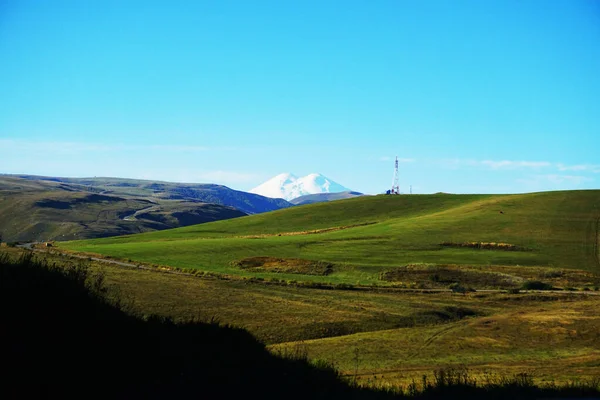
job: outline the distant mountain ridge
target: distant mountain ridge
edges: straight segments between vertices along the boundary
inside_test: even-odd
[[[30,175],[3,175],[7,177],[20,178],[30,180],[47,181],[73,185],[78,185],[82,190],[104,194],[123,196],[130,196],[163,200],[179,200],[198,201],[226,206],[233,207],[247,214],[252,214],[272,211],[292,206],[292,204],[284,200],[236,190],[222,185],[214,184],[183,183],[119,178],[96,177],[92,178],[75,178],[53,177]]]
[[[260,185],[250,190],[251,193],[259,194],[266,197],[275,198],[281,198],[288,201],[302,196],[323,193],[330,193],[349,192],[351,190],[343,186],[319,173],[313,173],[300,178],[290,173],[282,173],[272,178]]]
[[[302,205],[315,203],[332,201],[351,198],[365,195],[363,193],[352,191],[344,191],[346,192],[330,193],[321,193],[305,195],[291,200],[290,202],[295,205]]]
[[[114,178],[67,178],[24,175],[0,175],[0,240],[11,242],[22,241],[68,240],[125,235],[192,225],[281,209],[293,205],[282,199],[274,199],[235,190],[217,184],[183,184],[167,182]]]

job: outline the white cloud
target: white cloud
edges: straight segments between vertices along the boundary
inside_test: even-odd
[[[531,190],[565,188],[575,188],[586,182],[589,182],[595,180],[593,178],[577,175],[545,174],[546,175],[534,175],[527,178],[521,178],[516,180],[516,182],[528,186]]]
[[[32,152],[41,151],[45,152],[66,153],[99,152],[132,151],[152,151],[179,152],[197,152],[211,150],[207,147],[190,145],[156,145],[136,144],[132,145],[118,144],[95,143],[77,142],[43,141],[32,141],[5,139],[0,139],[0,152],[7,151],[25,151]]]
[[[439,160],[437,163],[441,164],[444,167],[450,169],[457,169],[462,166],[471,165],[469,162],[471,160],[451,159],[442,159],[444,160]]]
[[[559,171],[587,171],[595,173],[600,173],[600,165],[585,164],[571,165],[565,165],[560,163],[556,165]]]
[[[486,167],[495,170],[537,169],[549,168],[553,168],[559,171],[574,171],[585,172],[600,173],[600,165],[590,164],[567,165],[560,163],[554,163],[547,161],[534,161],[512,160],[485,160],[463,159],[447,159],[439,161],[441,164],[449,168],[456,169],[460,167]],[[560,175],[564,177],[569,175]]]
[[[152,145],[150,146],[129,146],[132,148],[143,150],[148,149],[164,151],[179,152],[192,152],[207,151],[211,149],[203,146],[183,145]]]
[[[512,160],[486,160],[464,159],[454,158],[456,159],[444,159],[437,162],[450,169],[457,169],[463,167],[483,167],[495,170],[506,170],[529,169],[535,169],[548,168],[553,166],[552,162],[544,161],[534,161]]]
[[[227,185],[236,185],[253,184],[264,177],[258,174],[244,172],[216,170],[211,171],[201,170],[193,170],[178,168],[161,168],[159,169],[144,169],[142,173],[133,171],[131,175],[132,178],[152,180],[159,180],[184,183],[211,183]]]
[[[398,158],[398,162],[401,163],[411,163],[417,161],[413,158]],[[379,161],[387,162],[391,161],[395,161],[395,157],[385,156],[383,156],[379,158]]]
[[[509,169],[532,168],[541,168],[548,167],[552,165],[550,162],[544,161],[514,161],[504,160],[500,161],[486,160],[478,162],[482,165],[489,167],[493,169]]]
[[[541,176],[541,178],[555,184],[561,184],[565,183],[574,185],[578,185],[584,182],[588,181],[592,181],[593,179],[583,176],[567,175],[549,174]]]
[[[240,172],[215,170],[217,171],[208,171],[197,174],[198,178],[206,181],[215,182],[243,183],[248,183],[253,182],[261,178],[258,174]]]

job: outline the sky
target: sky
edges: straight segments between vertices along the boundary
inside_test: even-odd
[[[74,177],[105,176],[202,183],[218,183],[246,191],[279,173],[290,172],[298,176],[318,172],[351,189],[372,194],[384,192],[392,186],[394,158],[398,155],[400,192],[503,193],[600,188],[600,2],[592,0],[462,1],[380,0],[216,1],[4,0],[0,2],[0,173]]]

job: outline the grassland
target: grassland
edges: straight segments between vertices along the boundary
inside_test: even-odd
[[[583,380],[600,375],[600,298],[595,291],[583,291],[552,293],[522,293],[518,294],[477,292],[465,295],[446,292],[414,292],[387,290],[330,290],[269,284],[265,282],[179,275],[93,263],[91,269],[104,274],[109,293],[118,295],[130,310],[138,314],[155,314],[183,321],[196,320],[205,321],[216,320],[246,329],[263,342],[275,353],[291,354],[306,353],[312,360],[323,360],[334,364],[347,379],[374,386],[405,385],[443,367],[468,367],[473,375],[482,379],[488,374],[508,375],[527,372],[539,383],[554,381],[561,383],[574,379]],[[51,263],[64,258],[57,255],[46,255]],[[66,259],[72,263],[80,263],[78,259]]]
[[[305,352],[312,358],[332,362],[346,376],[372,386],[406,384],[438,368],[466,366],[477,376],[531,372],[538,382],[590,378],[600,375],[600,310],[597,224],[600,213],[600,191],[578,191],[509,195],[374,196],[304,206],[231,220],[139,235],[59,244],[58,248],[163,265],[201,271],[198,276],[172,275],[149,271],[102,266],[111,285],[132,300],[135,310],[184,319],[219,319],[244,328],[269,345],[273,352]],[[529,281],[541,281],[562,290],[550,293],[519,293],[515,290]],[[470,294],[431,291],[447,288],[452,282],[478,289]],[[354,290],[323,290],[325,283],[340,288],[352,284]]]
[[[512,195],[429,195],[364,197],[303,206],[237,219],[148,234],[60,244],[62,248],[178,267],[249,276],[265,277],[272,276],[263,272],[251,272],[235,267],[236,262],[249,257],[295,258],[333,263],[333,272],[325,276],[278,274],[285,279],[299,279],[358,284],[387,284],[380,278],[382,273],[410,264],[488,266],[535,266],[592,271],[600,271],[598,260],[598,219],[600,215],[600,191],[573,191]],[[468,242],[503,243],[516,246],[517,250],[453,247],[446,244]]]
[[[463,295],[448,293],[421,293],[310,289],[231,280],[208,279],[162,274],[154,272],[105,268],[109,282],[133,300],[133,308],[145,312],[187,319],[209,320],[213,318],[245,328],[265,343],[276,353],[293,353],[306,351],[311,359],[332,362],[342,374],[352,379],[356,374],[361,383],[377,385],[405,385],[438,368],[467,366],[476,375],[487,373],[506,375],[529,372],[540,382],[589,379],[600,374],[600,297],[581,292],[558,294],[510,294],[500,293]]]
[[[475,309],[485,309],[490,313],[440,325],[409,327],[276,345],[274,349],[284,349],[297,346],[305,348],[311,358],[334,360],[341,372],[350,375],[357,373],[360,379],[390,383],[404,383],[424,374],[428,374],[434,368],[446,366],[466,366],[478,375],[489,373],[508,374],[530,372],[540,381],[556,380],[561,382],[598,376],[600,372],[600,333],[598,329],[600,317],[597,311],[598,302],[597,298],[577,296],[526,296],[488,295],[462,301]]]
[[[23,250],[6,248],[0,254],[3,304],[7,304],[2,317],[6,326],[1,335],[5,344],[6,383],[0,390],[5,398],[38,397],[49,394],[70,398],[95,388],[89,397],[160,398],[187,398],[200,395],[215,398],[261,397],[266,398],[382,399],[387,398],[422,398],[575,398],[600,394],[599,380],[584,382],[598,372],[596,303],[582,294],[521,296],[507,295],[462,296],[445,293],[426,301],[413,293],[393,293],[286,289],[258,283],[200,278],[91,263],[90,269],[77,265],[81,260],[43,252],[50,265],[19,256]],[[215,324],[215,311],[224,319],[249,326],[254,334],[277,342],[298,336],[315,339],[271,345],[271,353],[244,330]],[[503,380],[481,371],[480,367],[489,367],[491,362],[505,377],[508,372],[530,372]],[[422,383],[422,372],[430,374],[427,386],[410,384],[400,391],[396,385],[416,378]],[[557,379],[553,385],[535,387],[543,381],[557,376],[585,381],[574,385]],[[472,370],[446,368],[443,375],[438,369],[458,362],[470,362]],[[176,322],[162,317],[176,314],[185,321]],[[359,386],[381,386],[385,391],[366,390]],[[331,366],[332,362],[342,373],[343,383]],[[438,370],[433,380],[431,369]],[[308,363],[305,354],[314,358]]]

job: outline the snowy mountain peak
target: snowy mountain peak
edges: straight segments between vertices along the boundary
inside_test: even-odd
[[[297,180],[299,178],[294,175],[290,173],[282,173],[270,179],[270,181],[287,182],[289,182]]]
[[[291,200],[295,198],[309,194],[328,193],[334,193],[348,191],[351,190],[335,182],[321,174],[317,173],[313,173],[300,178],[290,173],[284,173],[276,176],[251,190],[249,192],[273,198],[283,198],[286,200]]]

